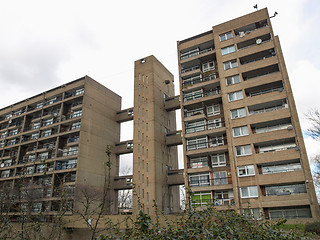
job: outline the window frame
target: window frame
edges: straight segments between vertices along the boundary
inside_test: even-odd
[[[213,182],[215,186],[218,185],[224,185],[228,184],[228,175],[227,171],[216,171],[218,172],[213,172]],[[221,176],[222,175],[224,176]]]
[[[231,118],[232,119],[236,119],[246,117],[247,115],[245,107],[244,107],[242,108],[241,108],[230,110]],[[233,115],[233,111],[236,111],[236,113],[237,114],[234,118]],[[239,110],[244,110],[244,115],[241,115],[241,111]]]
[[[236,157],[243,156],[253,155],[252,154],[252,149],[250,144],[246,145],[243,145],[234,147],[236,148]],[[238,148],[240,148],[241,153],[239,156],[238,152]],[[250,149],[250,153],[246,153],[246,147],[248,151],[248,149]]]
[[[219,167],[226,166],[226,157],[225,153],[221,153],[223,154],[218,154],[210,155],[211,165],[213,167]],[[216,157],[217,161],[215,162],[218,164],[214,164],[213,159],[214,158]],[[222,159],[224,160],[221,160]]]
[[[221,49],[222,56],[227,55],[231,53],[234,53],[236,49],[235,50],[235,45],[232,45],[225,47]]]
[[[232,31],[229,31],[225,33],[219,35],[219,38],[220,42],[226,41],[233,38],[233,34]]]
[[[245,165],[243,166],[238,166],[238,177],[254,176],[255,176],[255,170],[254,165]],[[244,174],[241,174],[240,171],[243,170],[244,172]],[[250,173],[251,170],[253,170],[253,173]]]
[[[241,81],[240,75],[238,74],[230,76],[229,76],[225,78],[226,80],[226,85],[228,86],[240,83]]]
[[[233,128],[232,127],[233,137],[235,137],[248,136],[249,134],[249,129],[247,125],[243,126],[241,126]],[[239,130],[239,132],[238,133],[235,132],[237,131]],[[238,135],[236,135],[237,133]]]
[[[233,101],[243,100],[244,98],[243,92],[244,91],[240,90],[239,91],[228,93],[228,98],[229,102],[235,102]],[[231,96],[234,96],[234,99],[231,98]]]
[[[257,186],[248,186],[246,187],[241,187],[240,190],[240,194],[241,198],[257,198],[259,197],[258,188]],[[248,194],[247,196],[244,196],[243,191],[245,189],[246,189]],[[253,194],[253,192],[255,193],[257,194]]]
[[[239,66],[238,63],[237,59],[233,59],[229,61],[223,63],[224,69],[225,71],[230,69],[237,68]]]

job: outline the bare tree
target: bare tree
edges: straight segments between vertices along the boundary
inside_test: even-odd
[[[118,193],[118,208],[121,210],[125,210],[132,209],[132,189],[127,189],[123,190],[119,190]],[[128,166],[127,167],[121,168],[120,171],[119,175],[122,176],[127,176],[132,175],[132,168]]]
[[[305,115],[311,124],[311,127],[307,130],[307,134],[309,135],[316,140],[320,140],[320,113],[318,109],[312,109],[306,114]]]
[[[305,115],[311,124],[311,127],[307,130],[307,134],[311,136],[314,140],[320,141],[320,113],[318,109],[312,109]],[[320,154],[318,154],[312,158],[313,162],[312,173],[313,174],[313,178],[318,194],[318,198],[320,195]]]
[[[112,165],[111,160],[111,148],[112,148],[109,144],[106,149],[107,159],[104,163],[104,178],[103,187],[97,187],[85,185],[78,185],[76,189],[76,196],[78,203],[78,205],[74,211],[76,213],[85,221],[88,227],[91,232],[91,240],[95,239],[97,234],[99,231],[98,226],[102,216],[106,213],[106,209],[109,207],[107,203],[107,196],[110,190],[111,176],[110,174]]]

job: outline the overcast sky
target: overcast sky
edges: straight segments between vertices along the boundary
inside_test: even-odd
[[[145,0],[101,1],[61,0],[49,1],[39,0],[17,1],[13,0],[9,1],[0,0],[0,84],[1,88],[0,103],[1,108],[86,75],[90,76],[123,97],[123,108],[131,107],[133,100],[133,71],[134,61],[153,54],[175,75],[176,91],[178,95],[177,41],[210,30],[213,26],[254,11],[253,5],[258,4],[259,10],[267,6],[271,16],[276,10],[279,14],[272,20],[274,34],[279,35],[300,118],[302,128],[306,129],[308,125],[304,115],[311,108],[320,108],[319,94],[320,58],[319,42],[320,0],[292,0],[288,1],[270,0],[231,0],[227,1],[215,0],[167,0],[157,1]],[[306,136],[305,140],[309,156],[316,153],[320,144]]]

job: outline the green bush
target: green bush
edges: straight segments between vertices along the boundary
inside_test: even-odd
[[[305,227],[305,231],[308,232],[312,232],[316,233],[320,235],[320,222],[313,222],[311,223],[306,223]]]
[[[308,237],[299,232],[294,231],[285,231],[280,228],[287,220],[272,221],[264,220],[255,220],[249,215],[240,214],[233,210],[221,211],[217,211],[213,205],[201,210],[191,208],[187,208],[186,213],[182,216],[177,216],[177,221],[172,222],[166,219],[164,224],[160,224],[160,217],[158,211],[155,210],[156,217],[152,218],[141,211],[135,220],[131,219],[133,225],[125,230],[121,230],[115,227],[109,227],[110,232],[106,235],[100,237],[101,240],[108,239],[190,239],[252,239],[276,239],[278,240],[309,239]],[[165,215],[160,216],[165,218]]]

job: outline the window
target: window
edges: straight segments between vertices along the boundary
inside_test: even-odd
[[[256,175],[255,174],[254,165],[248,165],[246,166],[242,166],[238,167],[238,173],[239,177],[250,176]]]
[[[82,114],[82,110],[77,110],[79,111],[75,111],[72,116],[72,118],[80,117]]]
[[[228,94],[229,102],[230,102],[243,99],[243,93],[241,90],[236,92],[230,93]]]
[[[220,42],[225,41],[229,39],[232,39],[233,37],[231,30],[230,32],[229,32],[219,35],[220,41]]]
[[[81,122],[76,122],[72,124],[71,130],[77,129],[81,127]]]
[[[238,108],[240,109],[235,109],[230,111],[231,113],[231,119],[241,118],[246,116],[246,112],[245,108]]]
[[[209,130],[222,127],[222,125],[221,118],[216,118],[218,119],[208,120],[208,130]]]
[[[33,123],[32,129],[36,129],[40,128],[40,122],[37,122]]]
[[[4,164],[0,164],[3,165],[3,167],[7,167],[12,165],[12,159],[8,159],[10,160],[6,160],[2,163]],[[1,165],[1,167],[2,167],[2,166]]]
[[[234,198],[232,190],[230,191],[214,191],[214,205],[219,206],[223,205],[227,205],[234,204],[233,198]]]
[[[204,138],[190,139],[187,140],[187,151],[198,149],[205,148],[207,147],[207,140],[205,136]]]
[[[184,96],[184,102],[185,102],[201,98],[203,97],[203,90],[201,89],[199,90],[197,90],[189,93],[185,93]]]
[[[224,55],[235,52],[235,48],[234,45],[232,45],[221,49],[222,51],[222,55]]]
[[[215,68],[214,61],[209,61],[211,62],[207,62],[203,64],[202,65],[202,71],[205,72],[212,70],[216,69]]]
[[[239,74],[237,75],[226,77],[226,83],[227,85],[231,85],[235,84],[240,83],[240,76]]]
[[[204,173],[200,174],[190,174],[189,177],[190,182],[190,186],[210,186],[210,184],[209,173]]]
[[[196,192],[192,194],[192,203],[193,207],[197,207],[207,205],[212,202],[212,196],[211,192]]]
[[[26,170],[26,174],[33,174],[34,168],[32,165],[31,167],[27,167]]]
[[[211,116],[220,114],[220,105],[218,104],[214,104],[206,107],[207,111],[207,116]]]
[[[209,145],[210,143],[210,147],[221,146],[219,145],[224,145],[224,140],[223,136],[218,136],[210,138]]]
[[[75,91],[75,95],[79,95],[84,93],[84,88],[80,88],[82,89],[78,89]]]
[[[241,199],[242,198],[251,198],[258,197],[258,193],[257,186],[251,186],[249,187],[244,187],[240,188]]]
[[[224,67],[224,70],[226,70],[238,67],[238,63],[236,59],[233,59],[233,60],[226,62],[223,63]]]
[[[288,123],[283,124],[273,125],[272,125],[264,127],[259,127],[254,130],[256,130],[255,133],[264,133],[274,131],[292,128],[292,124]]]
[[[306,193],[306,188],[305,184],[295,184],[295,185],[277,186],[266,186],[266,195],[269,196],[273,196],[288,195],[304,193]]]
[[[190,167],[193,168],[198,168],[207,167],[208,165],[208,161],[207,157],[198,157],[196,158],[190,158]]]
[[[262,174],[269,174],[274,173],[287,172],[301,170],[301,164],[299,163],[292,163],[290,164],[272,165],[266,166],[262,166]]]
[[[237,146],[236,149],[236,156],[241,156],[250,155],[252,154],[251,145],[245,145],[241,146]]]
[[[257,220],[261,219],[261,215],[260,210],[259,208],[253,208],[251,209],[244,209],[243,211],[244,215],[245,215],[252,218],[252,219],[256,219]]]
[[[39,133],[35,133],[31,135],[31,139],[37,139],[39,137]]]
[[[36,202],[38,203],[33,203],[32,206],[32,212],[36,213],[40,213],[42,209],[42,203]]]
[[[10,177],[10,170],[4,170],[6,171],[2,171],[1,174],[1,178],[5,178]]]
[[[270,220],[271,219],[276,219],[283,218],[287,219],[302,218],[310,218],[312,217],[309,205],[308,207],[301,207],[283,208],[273,208],[269,209]]]
[[[205,120],[200,120],[202,121],[192,122],[188,122],[186,125],[186,133],[191,133],[195,132],[204,131],[205,129]]]
[[[36,109],[41,108],[44,106],[44,103],[40,102],[42,103],[38,103],[36,106]]]
[[[49,152],[45,152],[43,153],[39,153],[38,158],[38,160],[45,160],[49,158]]]
[[[57,98],[58,97],[53,97],[55,98],[50,99],[47,101],[47,105],[50,105],[56,102]]]
[[[45,171],[46,165],[47,164],[40,164],[42,165],[37,165],[36,170],[37,173],[41,173]]]
[[[51,135],[52,130],[50,129],[48,130],[46,130],[42,132],[41,137],[46,137]]]
[[[218,172],[214,172],[214,185],[221,185],[228,184],[227,177],[227,172],[225,171],[222,171]]]
[[[54,118],[50,119],[43,121],[43,122],[42,126],[47,126],[53,124],[53,119]]]
[[[211,159],[212,167],[215,167],[226,166],[226,159],[225,154],[218,154],[214,155],[211,155]]]
[[[236,137],[249,135],[248,126],[243,126],[239,127],[233,128],[233,136]]]
[[[182,60],[185,59],[190,58],[199,54],[199,48],[195,48],[197,49],[188,50],[190,51],[183,53],[181,51],[180,55],[180,59]]]
[[[264,146],[259,146],[259,153],[263,153],[277,151],[281,151],[295,148],[298,146],[294,143],[285,143],[283,144],[276,145]]]

